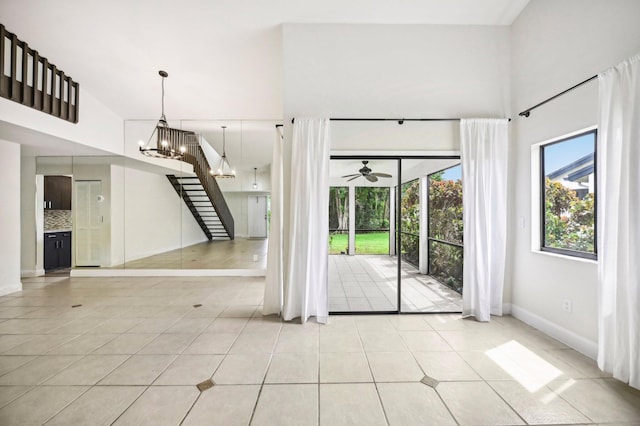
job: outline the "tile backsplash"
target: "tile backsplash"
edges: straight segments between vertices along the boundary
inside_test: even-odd
[[[72,210],[54,210],[44,209],[44,231],[47,232],[57,230],[72,230]]]

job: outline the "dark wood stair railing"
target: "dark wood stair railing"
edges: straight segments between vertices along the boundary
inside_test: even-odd
[[[15,34],[7,31],[4,25],[0,24],[0,96],[13,101],[73,123],[79,123],[79,84],[32,48],[25,42],[17,38]]]
[[[210,173],[211,168],[199,141],[197,134],[193,132],[170,128],[157,127],[158,141],[158,146],[160,149],[163,140],[169,143],[168,149],[172,149],[179,152],[183,146],[181,160],[193,166],[193,169],[210,201],[228,237],[232,240],[234,239],[234,220],[227,204],[215,178]],[[176,190],[183,199],[210,241],[215,236],[210,231],[203,221],[192,202],[183,194],[183,189],[175,185],[180,185],[174,175],[167,176]]]

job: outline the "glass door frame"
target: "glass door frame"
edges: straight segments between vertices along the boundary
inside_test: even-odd
[[[402,160],[460,160],[460,154],[452,155],[448,154],[438,155],[364,155],[330,155],[330,160],[397,160],[397,176],[395,196],[395,219],[394,223],[395,229],[395,250],[397,258],[397,268],[396,281],[397,291],[396,310],[376,311],[330,311],[329,315],[368,315],[401,314],[405,315],[420,314],[436,314],[459,313],[459,311],[451,312],[420,312],[402,311],[402,254],[401,250],[402,236],[401,230],[402,222]]]

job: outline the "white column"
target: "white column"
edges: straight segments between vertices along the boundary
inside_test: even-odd
[[[355,203],[355,186],[351,185],[353,186],[349,186],[348,193],[348,215],[349,225],[348,236],[349,244],[348,253],[350,255],[355,255]]]
[[[428,261],[429,263],[428,254],[428,196],[427,192],[428,186],[428,176],[421,176],[419,182],[419,215],[420,219],[419,234],[419,270],[421,274],[428,274]]]
[[[31,277],[37,276],[36,265],[37,254],[36,243],[37,238],[36,227],[36,158],[33,156],[25,156],[21,158],[20,173],[20,200],[21,222],[21,275]]]
[[[389,246],[389,255],[394,256],[396,253],[396,191],[394,186],[389,188]]]
[[[21,172],[20,144],[0,140],[0,183],[0,197],[3,201],[3,205],[0,209],[0,222],[3,228],[2,237],[3,242],[0,246],[0,296],[22,290],[21,276]]]

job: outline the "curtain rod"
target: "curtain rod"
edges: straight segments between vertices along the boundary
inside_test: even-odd
[[[530,112],[535,109],[563,95],[591,81],[597,78],[598,74],[591,77],[563,91],[535,105],[519,113],[519,116],[528,117],[530,116]]]
[[[413,121],[432,122],[455,121],[460,121],[462,118],[330,118],[330,121],[396,121],[400,125],[404,124],[405,121]],[[292,118],[291,123],[293,124],[296,118]],[[511,117],[507,120],[511,121]]]
[[[330,118],[330,121],[395,121],[402,125],[406,121],[460,121],[462,118]],[[294,122],[296,118],[292,118],[292,125]]]

